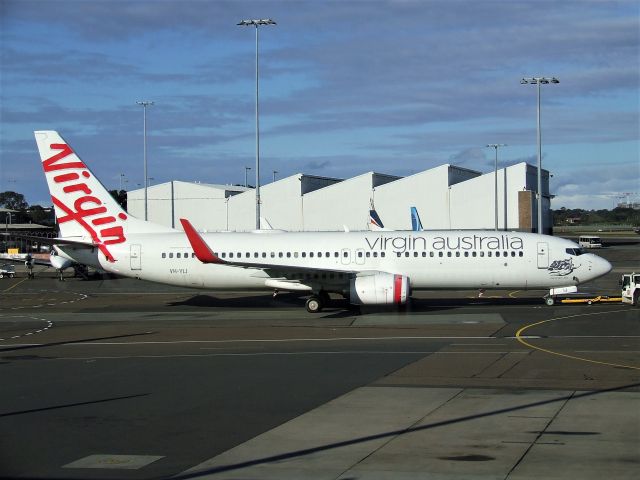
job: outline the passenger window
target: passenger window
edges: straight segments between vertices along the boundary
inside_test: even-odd
[[[317,255],[320,259],[322,256],[322,252],[318,252]]]
[[[348,257],[348,252],[345,251],[343,254],[343,257],[346,258]]]
[[[195,253],[192,253],[191,256],[191,258],[195,258]]]
[[[330,252],[325,252],[325,257],[330,257]]]
[[[360,250],[358,253],[357,251],[357,254],[358,258],[362,258],[363,254]]]
[[[516,252],[512,251],[511,254],[512,257],[515,257],[516,256]]]
[[[426,257],[427,256],[427,252],[423,251],[422,253],[422,257]]]
[[[409,257],[410,256],[410,252],[405,252],[405,257]]]
[[[176,254],[176,258],[181,258],[181,253],[179,252],[177,253]]]
[[[401,256],[401,252],[396,252],[397,257],[400,258]]]
[[[464,254],[465,257],[469,257],[469,252],[465,251]]]
[[[258,252],[254,252],[254,258],[258,258],[259,256]]]
[[[370,252],[366,252],[366,258],[370,258],[371,254]]]
[[[298,252],[294,252],[294,258],[298,258]]]
[[[458,251],[456,251],[455,254],[456,257],[460,257],[460,252]]]
[[[169,254],[169,258],[173,258],[173,252],[170,252]]]
[[[283,258],[283,252],[279,252],[278,256],[279,258]]]
[[[381,252],[380,256],[384,258],[386,255],[386,253],[385,252]]]
[[[310,259],[311,258],[315,257],[314,256],[314,252],[309,252]]]
[[[523,257],[524,255],[522,251],[519,252],[519,257]]]
[[[162,258],[166,258],[166,253],[163,252],[162,254]]]
[[[339,253],[338,252],[334,252],[334,257],[337,258],[339,257]]]
[[[476,257],[477,256],[477,252],[473,251],[475,252],[472,252],[472,257]]]
[[[492,253],[490,250],[488,253],[487,251],[487,256],[490,257],[492,257]]]
[[[287,252],[286,256],[288,257],[286,258],[290,258],[291,256],[291,252]]]
[[[266,258],[266,252],[262,252],[262,258]]]
[[[443,257],[444,256],[443,252],[440,252],[438,253],[439,257]]]
[[[414,253],[414,257],[418,257],[418,255],[419,255],[417,251],[415,252]]]
[[[250,256],[250,252],[246,252],[245,256],[246,258],[250,258],[251,254]]]
[[[429,252],[430,256],[430,257],[434,257],[435,255],[436,254],[432,251],[433,252]]]
[[[452,257],[452,252],[448,251],[450,252],[447,252],[447,257]]]
[[[229,258],[233,258],[234,257],[234,253],[232,252],[229,253]]]
[[[500,257],[500,252],[498,251],[496,251],[495,254],[496,257]]]
[[[275,252],[270,252],[270,256],[271,258],[275,258]]]
[[[302,252],[301,254],[302,258],[306,258],[306,252]]]

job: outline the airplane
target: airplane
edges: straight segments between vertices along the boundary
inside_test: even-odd
[[[181,219],[182,231],[138,219],[123,210],[85,164],[56,131],[36,131],[35,136],[62,237],[54,240],[60,255],[79,263],[99,268],[110,273],[167,284],[205,289],[234,290],[265,290],[299,292],[310,295],[306,302],[307,312],[320,312],[329,301],[329,292],[342,295],[355,305],[405,305],[412,290],[463,289],[533,289],[571,287],[605,275],[613,268],[608,261],[585,251],[572,241],[539,234],[516,232],[472,231],[286,232],[275,230],[244,232],[199,233],[187,219]]]

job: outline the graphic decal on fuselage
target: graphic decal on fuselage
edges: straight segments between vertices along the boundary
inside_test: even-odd
[[[98,248],[110,262],[116,261],[107,246],[126,242],[123,227],[117,224],[127,219],[127,215],[121,212],[116,217],[107,214],[107,209],[99,198],[92,195],[92,191],[84,180],[90,178],[91,174],[84,163],[80,161],[60,162],[65,158],[75,152],[66,144],[51,144],[50,149],[61,151],[42,162],[45,174],[54,174],[51,172],[64,171],[68,172],[58,174],[53,177],[53,183],[64,185],[62,191],[70,198],[66,203],[52,194],[53,204],[66,215],[58,215],[58,223],[61,225],[68,222],[75,222],[86,231]],[[70,197],[77,194],[75,200]],[[99,230],[94,229],[93,226],[98,226]],[[69,204],[73,201],[72,208]]]
[[[523,239],[518,236],[502,235],[486,236],[480,235],[456,236],[458,235],[428,237],[414,234],[396,236],[365,236],[366,244],[370,251],[383,251],[390,249],[395,253],[403,253],[409,251],[442,251],[447,250],[451,251],[512,250],[519,251],[524,249]]]
[[[566,259],[553,261],[547,269],[552,276],[566,276],[570,274],[580,267],[580,265],[573,265],[573,259],[568,258]]]

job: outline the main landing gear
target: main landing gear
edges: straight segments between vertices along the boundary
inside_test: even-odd
[[[330,296],[326,291],[322,290],[317,295],[313,295],[307,299],[305,307],[309,313],[316,313],[321,312],[323,308],[329,304],[330,300]]]

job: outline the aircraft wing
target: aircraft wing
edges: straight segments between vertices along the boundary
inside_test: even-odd
[[[216,255],[188,220],[184,219],[179,219],[197,258],[203,263],[210,263],[249,268],[256,268],[268,270],[283,274],[299,272],[311,272],[318,273],[322,272],[333,273],[351,274],[356,272],[350,269],[337,269],[319,268],[296,265],[297,266],[291,266],[258,261],[254,262],[246,262],[224,259],[222,259]]]

